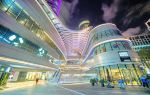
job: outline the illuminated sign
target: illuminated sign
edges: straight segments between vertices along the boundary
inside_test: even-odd
[[[120,51],[119,53],[118,51],[120,58],[121,62],[127,61],[131,61],[131,59],[127,51]]]

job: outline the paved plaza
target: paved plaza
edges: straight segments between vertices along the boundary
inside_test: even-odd
[[[30,86],[26,86],[26,87],[8,90],[1,91],[0,94],[1,95],[150,95],[150,89],[146,88],[131,86],[125,88],[127,89],[124,90],[120,90],[120,89],[116,87],[111,89],[112,88],[105,88],[107,87],[102,88],[99,86],[95,86],[93,87],[89,84],[71,84],[59,85],[44,83],[46,84],[41,84]]]

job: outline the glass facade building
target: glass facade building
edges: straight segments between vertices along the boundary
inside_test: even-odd
[[[15,20],[26,28],[33,33],[35,33],[36,36],[47,43],[60,54],[62,59],[63,59],[62,54],[55,44],[53,42],[49,36],[47,34],[37,23],[24,9],[14,0],[0,0],[0,11],[2,11],[14,18]]]
[[[132,47],[140,56],[143,64],[148,68],[150,68],[150,60],[148,56],[149,55],[144,55],[140,53],[144,52],[142,53],[146,52],[150,52],[150,34],[147,34],[143,35],[145,34],[142,35],[132,36],[128,38],[132,43]]]
[[[56,61],[54,60],[59,60],[54,58],[48,53],[48,52],[41,47],[24,38],[15,33],[8,29],[0,25],[0,42],[5,43],[10,45],[24,50],[31,53],[32,54],[34,54],[40,57],[44,57],[45,58],[51,62],[55,64]]]
[[[140,78],[143,74],[142,70],[139,67],[141,63],[139,58],[137,54],[135,53],[131,47],[131,42],[127,39],[123,38],[116,26],[112,24],[105,24],[98,26],[90,31],[93,33],[93,37],[92,35],[91,40],[92,45],[90,46],[89,44],[89,49],[94,47],[93,52],[94,55],[93,56],[94,62],[93,67],[97,68],[98,70],[99,77],[100,79],[104,79],[106,81],[110,81],[114,84],[118,84],[118,80],[121,79],[125,80],[126,85],[140,85]]]
[[[0,17],[0,45],[2,45],[0,48],[2,50],[0,54],[0,64],[4,65],[7,64],[9,65],[5,67],[23,68],[25,70],[20,70],[18,77],[20,81],[27,80],[36,80],[36,75],[41,78],[46,79],[46,71],[50,70],[54,70],[54,72],[50,73],[52,76],[52,78],[58,82],[61,78],[61,76],[68,81],[70,76],[70,79],[77,81],[76,78],[80,79],[84,81],[84,77],[86,77],[88,81],[91,77],[95,77],[99,76],[99,79],[103,79],[106,81],[110,81],[114,84],[118,84],[118,80],[121,79],[125,80],[126,85],[141,85],[140,78],[145,72],[141,66],[143,66],[141,60],[137,54],[132,47],[132,44],[138,52],[141,46],[150,46],[149,36],[130,37],[129,39],[123,37],[120,30],[114,24],[110,23],[103,24],[99,25],[92,29],[88,20],[83,22],[79,25],[81,30],[73,30],[69,29],[62,24],[58,17],[59,13],[57,14],[54,10],[61,5],[62,0],[20,0],[0,0],[0,16],[2,16],[2,20]],[[86,70],[89,70],[89,76],[84,76]],[[31,69],[38,70],[36,71],[30,72]],[[90,69],[96,72],[90,72]],[[83,64],[87,62],[89,64]],[[1,71],[4,71],[3,67]],[[40,73],[34,73],[38,71]],[[58,8],[58,13],[60,10]],[[9,75],[7,75],[7,80]],[[51,8],[54,7],[54,9]]]

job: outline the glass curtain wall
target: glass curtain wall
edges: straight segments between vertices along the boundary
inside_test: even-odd
[[[95,51],[94,55],[95,54],[96,55],[100,53],[107,52],[115,50],[130,50],[131,49],[128,42],[124,41],[111,41],[113,42],[109,42],[102,44],[99,45],[94,49]]]
[[[115,65],[103,66],[99,67],[99,73],[100,79],[104,79],[105,81],[109,81],[108,80],[112,82],[114,84],[118,84],[118,80],[121,79],[125,80],[126,85],[138,85],[142,84],[140,82],[140,77],[142,76],[142,72],[140,70],[136,65],[132,64],[118,64],[120,65]]]
[[[92,40],[91,38],[92,42],[96,42],[102,39],[114,36],[120,36],[121,35],[119,31],[117,30],[112,29],[110,30],[106,30],[98,32],[94,34]]]
[[[40,38],[40,39],[45,41],[46,42],[60,54],[61,56],[63,56],[62,54],[52,41],[47,35],[45,31],[40,27],[39,26],[28,13],[24,10],[23,9],[15,0],[0,0],[0,11],[3,11],[15,19],[16,19],[16,21],[25,27],[32,32],[36,34],[36,36]],[[62,57],[60,57],[62,58],[64,57]]]
[[[45,58],[53,63],[56,62],[53,60],[58,60],[54,58],[49,54],[48,53],[45,49],[42,48],[37,45],[36,45],[30,41],[22,37],[8,29],[0,25],[0,42],[8,44],[24,50],[29,52],[33,54],[37,54],[35,55],[43,57]]]

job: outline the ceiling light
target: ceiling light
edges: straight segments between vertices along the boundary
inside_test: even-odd
[[[16,35],[13,35],[9,37],[9,40],[12,41],[16,39]]]
[[[39,51],[42,51],[42,48],[40,48]]]
[[[23,40],[23,38],[19,38],[20,43],[21,43],[25,42]]]

